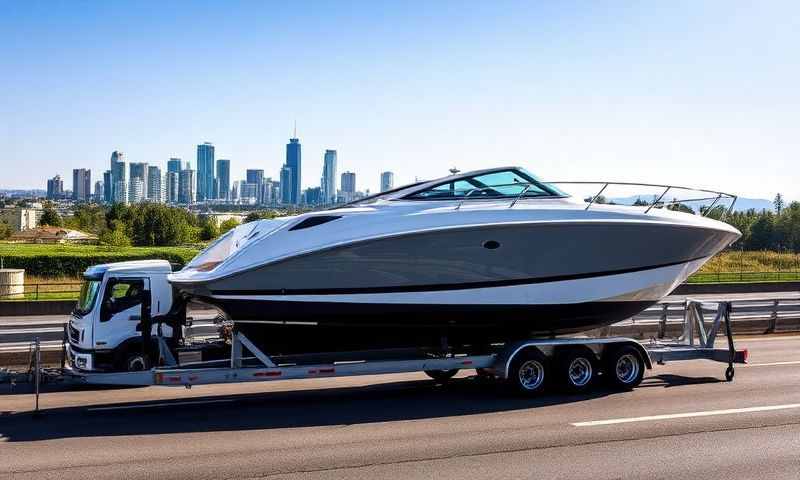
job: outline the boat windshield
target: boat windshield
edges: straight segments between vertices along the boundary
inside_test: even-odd
[[[567,195],[552,185],[541,182],[532,174],[521,169],[510,169],[479,174],[469,177],[462,177],[449,181],[444,181],[427,189],[412,194],[404,198],[421,200],[446,199],[470,199],[516,197],[561,197]]]
[[[78,315],[83,316],[91,312],[100,289],[101,280],[87,280],[83,283],[75,310],[74,310]]]

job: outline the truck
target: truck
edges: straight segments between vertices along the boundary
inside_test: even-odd
[[[341,352],[313,352],[290,355],[278,355],[263,351],[236,328],[236,319],[216,317],[216,337],[196,340],[192,334],[193,321],[185,306],[194,299],[172,286],[167,278],[173,269],[166,260],[145,260],[96,265],[86,270],[79,299],[67,325],[64,344],[66,364],[65,375],[77,383],[128,385],[181,385],[187,387],[202,384],[410,372],[424,372],[436,382],[445,382],[461,370],[474,369],[477,375],[501,381],[520,394],[534,395],[556,386],[563,391],[584,392],[601,383],[620,389],[630,389],[638,385],[654,361],[661,363],[672,360],[705,359],[727,363],[726,380],[733,380],[735,363],[747,362],[747,350],[736,350],[730,332],[730,306],[723,301],[710,328],[699,318],[685,318],[684,338],[677,342],[658,340],[642,343],[629,338],[572,336],[521,339],[462,351],[443,342],[442,348],[402,348]],[[728,348],[716,348],[713,341],[722,327],[727,330]]]

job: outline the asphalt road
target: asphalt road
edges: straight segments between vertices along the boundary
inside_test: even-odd
[[[0,396],[0,458],[0,478],[76,478],[97,480],[105,478],[367,478],[460,478],[613,479],[617,478],[800,479],[800,337],[772,336],[738,341],[751,351],[751,365],[738,367],[734,383],[721,382],[725,365],[704,361],[674,363],[655,368],[636,391],[621,393],[607,391],[575,396],[552,395],[530,400],[506,396],[498,386],[463,376],[444,386],[435,386],[421,374],[412,374],[199,387],[189,389],[164,387],[50,392],[40,396],[45,415],[35,420],[29,412],[34,400],[30,394],[14,393]]]

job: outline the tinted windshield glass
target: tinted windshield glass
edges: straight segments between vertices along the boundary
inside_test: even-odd
[[[527,197],[562,196],[563,193],[551,186],[541,183],[532,175],[521,170],[514,169],[487,173],[443,183],[408,197],[415,199],[467,198],[512,197],[522,196]]]
[[[100,288],[100,281],[96,280],[88,280],[83,283],[76,308],[76,312],[82,315],[89,313],[94,305],[97,294]]]

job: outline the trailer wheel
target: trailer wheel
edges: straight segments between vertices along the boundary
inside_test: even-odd
[[[124,371],[143,371],[150,370],[151,366],[150,360],[148,356],[140,352],[134,352],[129,354],[128,354],[124,362],[123,367]]]
[[[538,349],[532,348],[527,348],[516,355],[510,365],[509,371],[507,373],[507,382],[509,386],[514,392],[528,396],[533,396],[541,393],[546,389],[549,364],[546,356],[541,353]]]
[[[583,348],[570,348],[558,353],[557,356],[557,369],[556,376],[563,390],[569,393],[575,393],[584,392],[588,390],[593,386],[596,374],[596,361],[594,353],[590,350]]]
[[[448,381],[458,373],[459,369],[453,369],[449,370],[427,370],[423,372],[434,380],[436,384],[441,384]]]
[[[631,346],[624,346],[606,353],[605,358],[605,372],[609,382],[612,386],[619,389],[628,390],[632,389],[640,384],[644,376],[645,366],[644,360],[638,350]]]

